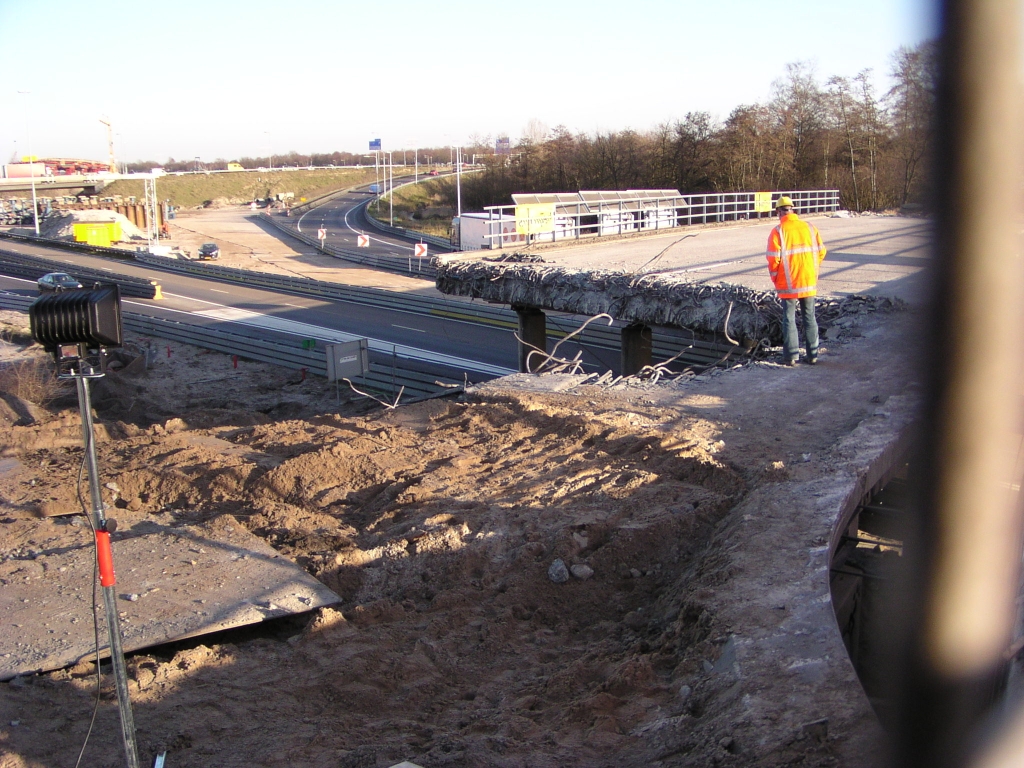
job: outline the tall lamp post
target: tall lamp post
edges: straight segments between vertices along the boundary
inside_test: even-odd
[[[35,166],[34,157],[31,151],[31,136],[29,129],[28,107],[26,107],[25,117],[26,135],[26,139],[29,162],[30,183],[31,187],[33,204],[34,230],[37,237],[40,235],[40,231],[38,215],[38,207],[35,182]],[[18,94],[30,95],[32,91],[24,90],[19,90]]]
[[[462,148],[458,147],[456,150],[456,169],[457,191],[457,216],[461,218],[461,186],[462,156]]]

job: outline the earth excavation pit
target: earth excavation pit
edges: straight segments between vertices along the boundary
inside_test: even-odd
[[[341,603],[299,618],[139,652],[130,656],[131,694],[144,762],[166,749],[170,765],[390,766],[407,759],[423,766],[873,765],[882,739],[846,654],[828,600],[827,544],[841,506],[864,493],[863,468],[878,462],[911,423],[915,402],[906,362],[894,351],[912,312],[863,310],[848,320],[819,367],[790,369],[764,362],[654,385],[628,380],[609,388],[586,385],[580,377],[519,375],[478,387],[456,398],[432,400],[384,411],[356,398],[332,414],[334,391],[328,383],[244,361],[236,375],[229,358],[171,343],[148,371],[108,375],[108,397],[99,396],[99,469],[120,527],[149,522],[182,529],[234,519],[339,595]],[[80,544],[89,529],[72,523],[81,450],[76,411],[64,400],[42,410],[7,395],[0,477],[0,583],[54,588],[61,576],[48,569],[48,552]],[[88,729],[95,685],[94,665],[86,660],[71,668],[11,679],[0,698],[0,766],[57,765],[74,758]],[[94,765],[117,765],[122,757],[110,676],[86,758]],[[781,394],[798,383],[808,394],[799,404]]]

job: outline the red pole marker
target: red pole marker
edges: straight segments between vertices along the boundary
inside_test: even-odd
[[[238,356],[234,354],[232,358],[233,362],[233,366],[236,370],[238,366]]]
[[[96,531],[98,565],[100,577],[100,582],[103,587],[115,586],[116,581],[114,570],[112,552],[109,532],[102,530]]]
[[[168,345],[166,348],[167,356],[169,359],[171,356],[171,349]]]
[[[301,372],[301,381],[305,381],[307,369],[302,367]]]

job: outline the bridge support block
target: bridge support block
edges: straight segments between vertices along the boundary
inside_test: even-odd
[[[621,328],[621,371],[624,376],[636,374],[643,368],[652,364],[653,344],[652,328],[642,324],[632,324]]]
[[[543,361],[539,354],[534,354],[530,359],[530,354],[535,348],[547,351],[546,340],[546,317],[543,311],[535,307],[516,305],[512,306],[519,319],[519,336],[522,341],[518,346],[519,372],[534,372],[539,368]]]

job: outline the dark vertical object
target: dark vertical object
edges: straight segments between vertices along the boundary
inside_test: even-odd
[[[970,746],[1001,687],[1005,671],[1002,653],[1011,640],[1020,556],[1020,504],[1013,486],[1021,420],[1022,272],[1019,238],[1022,196],[1018,2],[1006,0],[944,0],[934,177],[937,219],[932,297],[924,374],[927,391],[919,453],[912,472],[917,488],[915,526],[904,550],[908,559],[901,611],[907,622],[901,633],[896,680],[897,728],[894,738],[896,765],[946,768],[971,764]]]
[[[648,326],[641,324],[632,324],[622,328],[620,333],[621,343],[621,372],[625,377],[638,373],[643,367],[652,365],[653,342],[652,329]]]
[[[519,337],[521,341],[518,346],[519,372],[535,372],[544,361],[544,357],[536,352],[531,356],[535,349],[546,351],[546,320],[544,312],[535,307],[515,305],[513,307],[519,317]]]

